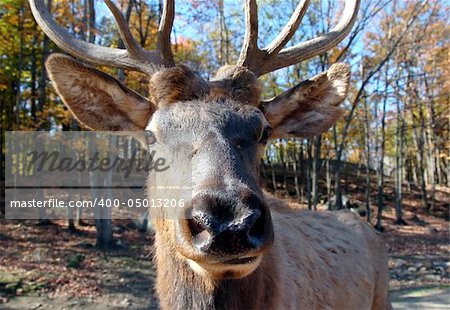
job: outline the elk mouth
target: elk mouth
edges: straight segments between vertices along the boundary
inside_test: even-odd
[[[254,262],[257,258],[257,256],[251,256],[253,257],[248,257],[232,259],[223,261],[220,262],[220,264],[232,265],[249,264]]]
[[[259,255],[255,256],[240,258],[236,258],[225,260],[216,260],[208,261],[206,260],[198,261],[187,259],[188,264],[193,271],[198,274],[210,278],[217,280],[233,279],[237,279],[242,278],[250,274],[256,270],[262,261],[263,255]]]

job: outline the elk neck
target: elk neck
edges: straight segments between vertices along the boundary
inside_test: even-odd
[[[166,245],[161,231],[156,230],[155,241],[155,251],[154,256],[157,272],[156,289],[160,303],[161,309],[251,309],[276,308],[275,302],[279,299],[280,290],[277,286],[280,282],[279,273],[275,251],[271,250],[264,256],[259,267],[252,273],[244,278],[231,280],[214,280],[196,274],[189,266],[186,261],[180,258],[171,247]]]

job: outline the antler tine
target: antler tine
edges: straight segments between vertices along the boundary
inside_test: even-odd
[[[157,49],[160,50],[168,66],[174,66],[175,64],[171,48],[170,36],[172,29],[174,21],[175,13],[175,5],[174,0],[166,0],[164,3],[163,12],[158,30],[158,36]]]
[[[268,61],[259,72],[259,76],[300,62],[325,52],[340,43],[347,35],[350,31],[356,19],[360,3],[360,0],[345,0],[345,7],[340,22],[329,32],[319,37],[298,44],[292,47],[284,48],[275,56]]]
[[[284,47],[293,36],[306,12],[310,0],[303,0],[299,3],[290,19],[280,33],[268,46],[263,49],[259,49],[257,45],[258,28],[257,7],[256,0],[246,0],[246,29],[244,42],[238,62],[238,65],[246,67],[258,76],[295,64],[320,54],[334,47],[345,38],[350,31],[355,21],[361,0],[345,0],[345,6],[342,18],[338,24],[328,33],[316,38],[298,44],[292,47],[286,48]]]
[[[100,46],[74,38],[67,30],[58,25],[52,17],[44,1],[46,0],[29,0],[31,10],[37,22],[48,37],[63,50],[75,57],[87,62],[94,64],[115,67],[123,69],[139,71],[148,74],[152,74],[156,68],[173,66],[173,62],[167,62],[160,50],[146,51],[140,47],[132,37],[131,33],[122,15],[117,7],[109,0],[104,0],[113,14],[117,22],[120,34],[127,49],[119,49]]]
[[[293,36],[298,28],[307,10],[310,0],[304,0],[299,3],[290,19],[280,33],[265,49],[269,55],[276,54],[286,45]]]
[[[256,0],[246,0],[245,5],[245,13],[246,25],[244,39],[239,59],[237,64],[244,67],[251,67],[252,62],[255,58],[261,54],[261,51],[258,47],[257,41],[258,37],[258,9]]]
[[[146,59],[145,50],[137,43],[133,37],[129,28],[126,21],[121,12],[114,3],[110,0],[104,0],[105,4],[107,5],[114,17],[118,28],[119,34],[128,52],[134,57],[140,59]]]

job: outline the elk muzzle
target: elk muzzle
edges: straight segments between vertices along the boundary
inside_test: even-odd
[[[213,277],[234,278],[243,276],[254,270],[258,265],[262,256],[269,248],[273,242],[273,230],[271,217],[268,207],[260,197],[249,190],[241,190],[240,193],[207,191],[198,193],[193,197],[190,208],[190,218],[179,222],[179,227],[177,235],[179,244],[183,245],[180,249],[181,254],[192,262],[210,274],[215,273]]]

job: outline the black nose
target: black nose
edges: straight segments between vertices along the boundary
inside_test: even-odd
[[[197,249],[204,253],[220,256],[229,255],[238,255],[256,251],[266,246],[272,242],[273,238],[273,230],[269,211],[262,201],[255,195],[247,195],[243,198],[241,197],[237,198],[223,194],[217,195],[203,194],[193,199],[192,208],[192,219],[189,220],[189,227],[194,245]]]

